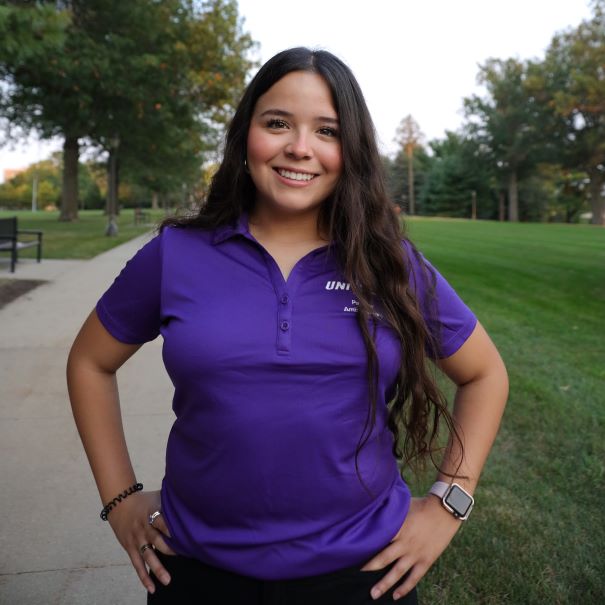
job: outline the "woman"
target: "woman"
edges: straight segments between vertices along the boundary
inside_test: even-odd
[[[506,371],[493,344],[470,310],[402,235],[385,189],[372,123],[361,92],[350,70],[330,53],[299,48],[281,52],[262,67],[245,92],[227,133],[224,158],[198,217],[165,221],[159,234],[130,261],[86,321],[73,346],[68,363],[68,381],[74,415],[104,504],[104,513],[147,590],[149,603],[324,603],[417,602],[415,585],[447,546],[472,507],[472,495],[498,427],[507,395]],[[130,462],[121,425],[115,372],[144,343],[163,334],[165,365],[175,387],[173,408],[177,417],[169,437],[162,493],[141,491]],[[413,500],[399,472],[395,454],[409,463],[437,452],[436,427],[443,418],[451,432],[433,493]],[[429,356],[458,386],[452,417],[425,363]]]

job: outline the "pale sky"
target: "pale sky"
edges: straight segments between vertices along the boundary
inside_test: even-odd
[[[306,0],[302,2],[287,2],[283,0],[239,0],[240,14],[245,18],[244,27],[260,45],[258,58],[263,62],[284,48],[302,45],[327,49],[342,58],[354,72],[361,86],[375,123],[383,151],[389,153],[394,150],[393,138],[398,124],[408,113],[414,117],[428,140],[443,137],[446,130],[456,130],[462,123],[462,98],[481,91],[476,83],[477,66],[490,57],[527,59],[542,57],[554,33],[579,23],[591,14],[589,0],[405,0]],[[60,143],[38,143],[34,140],[22,143],[17,149],[0,148],[0,179],[4,169],[21,167],[45,157],[53,150],[60,148]]]

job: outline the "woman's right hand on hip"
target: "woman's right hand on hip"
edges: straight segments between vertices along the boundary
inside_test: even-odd
[[[174,551],[164,542],[164,536],[171,537],[162,514],[156,515],[151,526],[149,521],[154,512],[161,511],[160,491],[148,492],[143,491],[131,495],[118,504],[108,515],[108,520],[118,540],[127,553],[144,587],[152,594],[155,590],[155,585],[148,571],[148,567],[163,585],[167,585],[171,580],[170,576],[154,552],[156,548],[165,555],[175,555]]]

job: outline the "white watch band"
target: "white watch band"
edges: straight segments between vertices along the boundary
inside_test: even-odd
[[[450,487],[449,483],[442,481],[437,481],[430,487],[429,493],[435,495],[441,499],[445,496],[447,492]]]

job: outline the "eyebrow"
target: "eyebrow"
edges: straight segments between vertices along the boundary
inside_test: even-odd
[[[263,112],[260,116],[261,117],[268,115],[274,115],[291,118],[293,117],[293,114],[284,110],[279,109],[275,108],[271,108]],[[315,118],[318,121],[326,122],[336,124],[340,121],[336,118],[325,116],[319,116]]]

